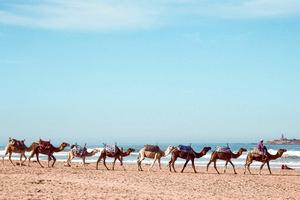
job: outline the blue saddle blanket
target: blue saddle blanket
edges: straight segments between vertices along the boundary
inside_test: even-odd
[[[193,150],[191,146],[182,145],[179,145],[178,148],[180,151],[190,152],[194,151]]]

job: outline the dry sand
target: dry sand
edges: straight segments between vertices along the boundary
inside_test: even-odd
[[[152,169],[155,171],[147,172],[148,166],[143,165],[144,171],[138,173],[136,165],[125,165],[127,171],[124,171],[118,163],[115,171],[109,171],[105,170],[103,165],[100,165],[100,170],[95,171],[95,162],[83,168],[79,163],[73,163],[73,167],[65,167],[63,163],[57,162],[54,168],[40,168],[37,163],[33,163],[31,167],[23,166],[18,166],[14,167],[6,161],[4,165],[0,164],[0,199],[300,199],[300,171],[283,171],[279,169],[273,169],[274,174],[270,176],[266,170],[263,171],[263,175],[257,175],[258,171],[253,169],[254,175],[243,175],[243,169],[237,169],[238,174],[234,175],[231,168],[228,169],[226,174],[218,175],[211,167],[208,174],[204,168],[197,167],[198,173],[196,174],[192,173],[191,166],[187,166],[185,173],[169,173],[167,166],[163,166],[163,170],[159,171],[157,165]],[[179,165],[175,167],[179,170],[182,166]],[[46,162],[42,163],[46,166]]]

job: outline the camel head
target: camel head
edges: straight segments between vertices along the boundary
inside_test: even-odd
[[[100,152],[100,149],[94,149],[90,152],[93,154],[96,154]]]
[[[202,151],[202,152],[206,154],[207,152],[211,150],[211,147],[204,147]]]
[[[66,147],[70,146],[70,144],[64,142],[59,146],[63,149]]]
[[[129,153],[134,152],[136,150],[133,148],[128,148],[127,151]]]
[[[247,149],[243,148],[240,148],[239,151],[239,152],[243,153],[241,152],[247,152]]]
[[[169,145],[166,150],[165,152],[165,156],[166,156],[173,152],[174,149],[175,151],[176,147]]]
[[[281,156],[283,155],[283,153],[287,151],[286,149],[279,149],[277,153]]]

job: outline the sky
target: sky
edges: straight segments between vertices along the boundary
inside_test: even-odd
[[[88,0],[84,1],[74,0],[0,0],[0,144],[5,144],[10,137],[32,141],[39,139],[49,139],[57,144],[63,141],[96,144],[117,142],[122,143],[190,143],[225,142],[255,142],[261,138],[268,139],[277,138],[283,133],[290,138],[299,138],[300,128],[300,68],[299,64],[300,48],[300,0],[150,0]]]

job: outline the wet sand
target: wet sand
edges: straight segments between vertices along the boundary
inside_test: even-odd
[[[17,166],[13,167],[7,160],[4,164],[0,163],[0,199],[299,199],[300,193],[300,170],[288,171],[283,171],[279,169],[273,169],[273,175],[269,175],[266,169],[263,171],[263,175],[258,175],[258,170],[252,169],[253,175],[245,174],[244,176],[242,167],[237,169],[238,174],[234,175],[232,169],[229,167],[226,174],[217,175],[212,166],[207,174],[203,167],[196,167],[199,173],[195,174],[192,171],[191,166],[187,166],[185,173],[170,173],[167,166],[163,166],[163,170],[159,171],[158,166],[155,166],[151,172],[146,171],[150,167],[143,164],[144,171],[138,173],[136,165],[129,165],[125,164],[126,171],[117,163],[115,171],[107,171],[101,163],[99,170],[95,170],[95,162],[84,167],[77,163],[73,163],[72,167],[65,167],[63,162],[57,162],[54,168],[41,168],[37,163],[33,163],[30,167],[24,166]],[[181,169],[182,165],[176,165],[177,170]],[[45,166],[47,162],[42,162]],[[223,169],[219,168],[220,173]]]

